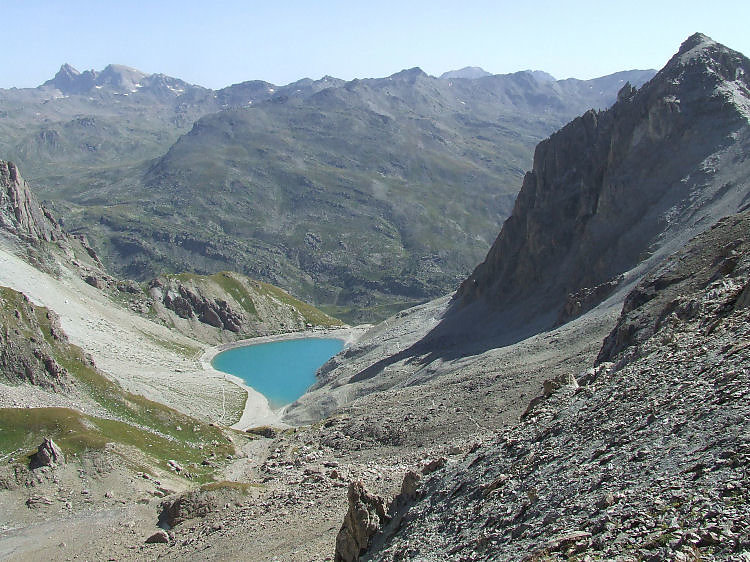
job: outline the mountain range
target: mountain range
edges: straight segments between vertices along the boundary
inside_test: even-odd
[[[0,557],[149,559],[428,560],[744,560],[750,551],[750,400],[750,266],[749,59],[699,33],[689,37],[663,68],[640,87],[619,83],[612,105],[581,113],[537,144],[507,219],[456,289],[369,326],[335,331],[348,345],[319,370],[316,384],[294,404],[272,413],[263,398],[212,370],[206,360],[219,346],[263,325],[263,313],[283,331],[336,322],[288,295],[237,273],[163,275],[143,284],[116,278],[83,236],[65,231],[73,219],[40,205],[13,163],[0,164],[0,285],[0,386]],[[365,215],[367,194],[339,188],[345,202],[333,200],[303,158],[326,162],[346,178],[371,169],[417,184],[414,165],[396,166],[412,144],[397,140],[408,133],[434,161],[421,172],[448,175],[448,165],[438,158],[438,133],[452,153],[461,142],[459,112],[433,110],[435,118],[404,117],[395,110],[460,86],[471,90],[496,77],[436,79],[413,69],[387,79],[340,84],[303,98],[272,99],[205,115],[143,171],[148,189],[200,199],[216,215],[237,202],[226,198],[238,176],[221,190],[200,172],[216,155],[200,156],[217,144],[236,147],[215,169],[283,159],[297,145],[304,190],[257,191],[262,208],[314,209],[318,224],[343,224]],[[203,255],[219,261],[218,246],[201,245],[180,214],[164,211],[161,221],[184,228],[185,237],[155,239],[182,249],[183,257]],[[370,163],[353,138],[341,142],[339,129],[390,141],[398,150],[379,147]],[[534,100],[510,95],[496,103],[510,102],[524,121]],[[309,225],[302,243],[323,248],[326,237]],[[102,183],[100,209],[107,207],[118,191]],[[369,239],[362,236],[338,258],[347,259]],[[216,239],[234,223],[209,227]],[[291,220],[276,232],[278,238],[295,230]],[[522,72],[502,83],[536,79]],[[382,250],[381,269],[391,260],[390,247]],[[272,185],[293,185],[291,172]],[[274,157],[250,158],[261,147]],[[138,217],[122,213],[125,227]],[[86,212],[69,203],[59,209]]]
[[[653,75],[653,71],[629,71],[593,80],[560,80],[529,71],[470,79],[433,78],[415,68],[384,78],[346,82],[330,77],[300,81],[281,87],[255,80],[213,91],[162,75],[150,75],[119,65],[81,73],[65,64],[55,77],[38,88],[0,91],[0,152],[18,164],[49,206],[63,216],[68,230],[87,234],[104,262],[116,273],[137,280],[186,270],[208,275],[227,268],[273,283],[350,320],[383,317],[409,303],[420,302],[452,289],[484,254],[497,227],[510,212],[522,171],[528,166],[535,143],[587,108],[607,108],[626,81],[638,86]]]

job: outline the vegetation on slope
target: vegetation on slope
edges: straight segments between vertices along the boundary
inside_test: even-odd
[[[128,392],[98,371],[91,360],[76,346],[69,343],[54,321],[54,316],[46,308],[34,306],[22,294],[7,288],[0,288],[0,331],[3,335],[1,355],[5,358],[24,341],[29,342],[28,353],[17,354],[17,359],[40,357],[46,359],[36,366],[32,360],[25,362],[40,373],[22,385],[40,382],[44,374],[58,373],[58,378],[83,396],[92,400],[106,414],[95,416],[66,408],[0,408],[0,455],[23,460],[44,437],[52,437],[66,453],[79,454],[89,450],[101,450],[110,442],[136,448],[153,464],[168,469],[167,461],[174,460],[198,480],[210,479],[212,468],[201,465],[201,460],[214,451],[219,459],[234,452],[233,446],[218,428],[190,417],[166,406]],[[4,368],[0,374],[3,383],[18,384]],[[67,392],[59,384],[58,392]]]

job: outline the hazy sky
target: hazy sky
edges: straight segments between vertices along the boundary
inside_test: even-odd
[[[160,72],[213,88],[256,78],[282,85],[303,77],[319,78],[327,74],[345,79],[387,76],[402,69],[417,66],[432,75],[469,65],[482,67],[495,74],[527,69],[545,70],[558,78],[589,78],[627,69],[661,68],[688,35],[698,30],[750,56],[750,1],[597,1],[371,0],[270,1],[238,0],[193,1],[189,0],[0,0],[3,18],[3,47],[0,51],[0,87],[32,87],[53,76],[63,62],[68,62],[80,70],[103,68],[108,63],[126,64],[149,73]]]

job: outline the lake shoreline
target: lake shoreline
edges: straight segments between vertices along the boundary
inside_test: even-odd
[[[247,397],[244,409],[239,419],[230,428],[243,431],[249,428],[261,425],[269,425],[286,428],[290,426],[280,421],[287,406],[275,410],[270,407],[268,400],[265,396],[248,385],[239,377],[215,369],[212,364],[214,357],[220,353],[230,349],[252,345],[282,341],[312,338],[339,339],[344,340],[344,349],[359,339],[371,326],[365,325],[336,328],[315,329],[249,338],[209,348],[199,358],[204,371],[212,375],[221,377],[245,390]]]

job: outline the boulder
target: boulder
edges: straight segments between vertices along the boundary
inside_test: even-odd
[[[430,460],[423,465],[422,470],[422,474],[426,475],[431,473],[445,466],[447,462],[447,458],[443,457],[438,458]]]
[[[167,525],[170,529],[187,520],[195,518],[202,518],[213,512],[217,511],[227,498],[219,497],[218,493],[195,490],[196,491],[187,492],[169,500],[165,500],[161,505],[161,511],[159,519],[160,526]]]
[[[270,426],[257,426],[246,429],[246,433],[263,437],[271,439],[275,438],[279,433],[278,429]]]
[[[167,532],[163,530],[159,530],[152,535],[147,538],[145,542],[149,544],[153,544],[157,543],[168,544],[170,540]]]
[[[65,461],[63,453],[57,444],[51,438],[45,438],[38,448],[37,452],[30,457],[30,468],[34,469],[46,466],[54,466],[58,464],[64,464]]]

